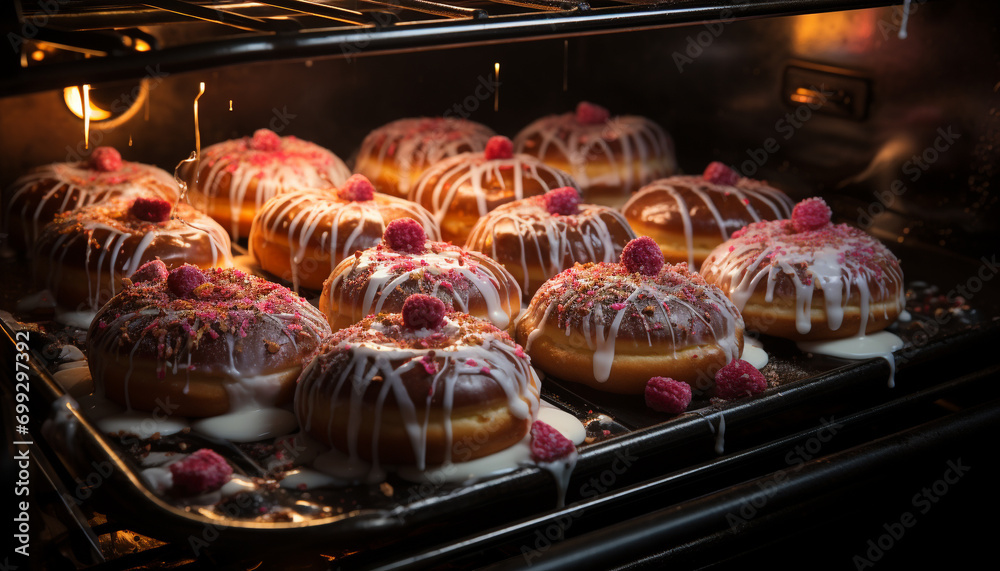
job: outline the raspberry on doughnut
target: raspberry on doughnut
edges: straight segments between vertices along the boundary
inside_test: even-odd
[[[536,157],[546,164],[569,173],[579,184],[585,202],[619,208],[637,188],[656,179],[673,174],[677,170],[673,141],[661,127],[648,118],[630,115],[612,117],[607,109],[588,102],[579,102],[575,112],[543,117],[526,126],[514,139],[514,151]]]
[[[626,394],[643,394],[651,376],[667,376],[687,383],[698,389],[709,389],[715,371],[742,354],[744,324],[737,309],[720,290],[689,270],[685,264],[663,265],[658,249],[648,244],[648,238],[631,241],[622,256],[624,263],[578,264],[545,282],[533,297],[523,316],[515,326],[515,336],[532,358],[533,365],[558,378],[582,383],[603,391]]]
[[[290,136],[282,137],[267,129],[258,129],[253,136],[221,142],[204,148],[198,162],[183,162],[179,174],[189,183],[191,204],[206,213],[227,229],[234,240],[247,236],[255,216],[263,204],[273,197],[296,190],[333,188],[343,184],[350,175],[350,171],[339,157],[319,145]]]
[[[305,432],[318,441],[348,455],[351,461],[362,460],[371,462],[373,471],[388,465],[425,467],[445,463],[468,461],[498,452],[523,440],[539,410],[539,382],[524,352],[509,336],[486,321],[461,313],[438,313],[444,306],[432,298],[414,301],[412,297],[404,302],[404,313],[385,313],[369,316],[357,324],[335,333],[303,371],[295,393],[295,411]],[[429,311],[435,315],[435,322],[425,321]],[[419,323],[410,322],[419,313]]]
[[[437,223],[428,211],[418,205],[400,198],[373,192],[371,183],[363,175],[353,175],[340,189],[299,191],[282,194],[266,202],[255,217],[249,233],[249,251],[264,270],[291,284],[294,291],[302,289],[319,290],[335,266],[358,251],[369,248],[381,241],[384,231],[393,220],[409,219],[433,239],[441,239]]]
[[[717,245],[728,239],[732,233],[753,222],[791,217],[792,201],[782,192],[762,182],[742,177],[723,163],[712,162],[701,176],[688,176],[678,175],[654,181],[643,187],[630,198],[622,208],[622,213],[638,235],[651,237],[658,243],[667,261],[674,263],[686,261],[691,268],[697,268]]]
[[[893,322],[904,308],[903,275],[897,258],[880,242],[859,229],[830,222],[830,210],[820,198],[814,198],[798,203],[790,220],[756,222],[734,233],[731,239],[719,245],[706,259],[701,271],[707,281],[721,288],[740,309],[749,329],[798,341],[842,338],[869,334],[883,329]]]
[[[529,299],[543,282],[576,263],[597,262],[611,262],[619,258],[623,247],[636,236],[620,213],[606,206],[581,204],[578,192],[570,187],[563,187],[538,196],[531,197],[500,206],[479,220],[470,233],[465,245],[467,249],[483,252],[503,265],[519,283],[525,300]]]
[[[334,331],[352,325],[370,314],[399,312],[407,298],[414,294],[425,294],[439,298],[445,305],[490,321],[499,328],[506,329],[514,322],[521,309],[521,291],[511,274],[499,263],[481,253],[438,241],[428,240],[418,232],[419,224],[401,219],[390,224],[381,243],[343,260],[330,274],[324,285],[319,305]]]
[[[519,153],[507,154],[513,145],[504,137],[492,137],[487,151],[460,154],[443,160],[429,167],[411,189],[409,199],[422,205],[432,213],[440,225],[443,239],[459,244],[464,243],[473,227],[479,219],[500,206],[520,199],[543,194],[556,188],[576,185],[570,176],[564,172],[543,163],[535,157]]]
[[[331,332],[324,318],[312,305],[283,287],[234,269],[202,270],[186,264],[172,270],[164,279],[154,271],[143,271],[149,278],[135,283],[126,282],[123,290],[100,309],[87,333],[86,346],[91,373],[109,399],[133,410],[153,411],[164,402],[171,403],[171,414],[189,417],[209,417],[251,408],[278,406],[290,400],[303,364]]]

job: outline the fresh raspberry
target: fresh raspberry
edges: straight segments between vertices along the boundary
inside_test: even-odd
[[[103,172],[113,172],[119,170],[122,166],[122,159],[120,154],[115,148],[107,146],[102,146],[94,149],[89,159],[89,164],[90,168]]]
[[[735,186],[738,182],[740,178],[738,173],[723,163],[714,161],[707,166],[702,176],[704,180],[718,185]]]
[[[513,142],[509,138],[502,136],[493,136],[488,141],[485,150],[485,158],[488,160],[505,159],[509,159],[513,157]]]
[[[447,311],[445,304],[438,298],[422,294],[413,294],[406,299],[401,310],[404,325],[411,329],[420,329],[424,328],[435,329],[443,325],[445,315]]]
[[[203,284],[209,281],[198,267],[189,264],[185,264],[170,271],[167,277],[167,288],[179,298],[188,298],[193,297],[194,290]]]
[[[230,480],[234,470],[223,457],[209,449],[200,449],[189,456],[169,466],[173,479],[173,492],[178,495],[197,495],[217,490]]]
[[[573,215],[579,213],[579,206],[581,199],[577,190],[571,187],[562,187],[553,190],[543,195],[543,199],[547,210],[550,214],[557,215]]]
[[[424,252],[427,239],[426,231],[417,221],[410,218],[401,218],[392,221],[387,225],[383,234],[383,241],[391,250],[412,254],[420,254]]]
[[[374,196],[375,189],[370,180],[363,175],[359,174],[354,174],[343,184],[338,191],[338,196],[342,199],[348,201],[356,201],[358,202],[372,200]]]
[[[532,423],[530,433],[530,446],[532,458],[537,462],[552,462],[564,458],[575,451],[574,443],[548,424],[537,420]]]
[[[131,283],[150,282],[156,282],[166,280],[169,272],[164,262],[159,259],[155,259],[144,264],[130,276]]]
[[[796,232],[805,232],[818,230],[830,224],[832,216],[832,211],[822,198],[814,197],[799,202],[794,207],[791,218],[792,225]]]
[[[683,413],[687,408],[692,399],[691,387],[686,383],[669,378],[661,377],[652,377],[647,383],[645,389],[645,399],[646,405],[656,411],[675,415]]]
[[[657,275],[664,264],[664,257],[659,247],[651,237],[640,237],[630,241],[623,249],[621,256],[621,262],[630,273],[639,273],[650,276]]]
[[[254,134],[251,141],[250,146],[254,150],[266,152],[276,152],[280,150],[281,146],[281,137],[274,132],[268,129],[258,129]]]
[[[731,399],[757,394],[764,391],[767,387],[767,382],[763,375],[747,361],[736,359],[720,369],[715,376],[715,393],[718,398]]]
[[[129,214],[141,220],[157,223],[169,220],[172,205],[169,201],[158,198],[144,198],[140,197],[135,199],[129,209]]]
[[[609,111],[605,108],[585,101],[581,101],[576,108],[576,121],[582,124],[602,124],[608,121],[610,117]]]

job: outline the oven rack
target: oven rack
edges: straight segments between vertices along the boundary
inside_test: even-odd
[[[73,85],[143,78],[153,69],[160,73],[180,73],[242,63],[292,59],[335,58],[619,32],[756,18],[847,10],[899,4],[898,0],[735,0],[730,2],[697,0],[283,0],[248,2],[212,2],[185,0],[151,0],[144,2],[115,2],[83,0],[15,0],[0,10],[4,33],[13,48],[0,59],[0,94],[10,95],[58,89]],[[39,44],[54,46],[75,57],[36,63],[28,54]],[[135,49],[141,39],[144,52]]]

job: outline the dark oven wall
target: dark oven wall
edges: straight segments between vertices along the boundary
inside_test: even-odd
[[[368,130],[404,116],[449,114],[478,120],[509,136],[541,114],[571,110],[580,99],[600,103],[616,113],[645,114],[662,123],[674,136],[682,169],[699,173],[710,160],[722,160],[749,176],[767,179],[798,197],[821,193],[834,205],[839,217],[894,239],[919,239],[976,254],[990,253],[997,233],[996,160],[1000,151],[1000,74],[998,69],[1000,6],[991,1],[929,2],[913,2],[904,40],[900,36],[903,8],[895,7],[735,22],[725,19],[687,27],[398,54],[358,57],[360,46],[344,45],[336,58],[247,65],[170,75],[150,67],[147,103],[138,105],[134,116],[107,130],[95,123],[90,145],[115,145],[127,159],[153,163],[170,170],[194,149],[193,101],[201,80],[208,86],[199,103],[202,145],[249,134],[262,126],[320,143],[349,160]],[[82,120],[69,114],[60,91],[1,99],[0,182],[5,186],[31,165],[85,156]],[[134,81],[100,87],[104,100],[121,106],[139,92]],[[499,96],[495,93],[494,63],[500,63]]]

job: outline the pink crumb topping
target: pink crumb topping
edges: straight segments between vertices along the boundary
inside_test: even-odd
[[[172,490],[179,495],[198,495],[219,489],[231,479],[233,470],[226,460],[216,452],[206,448],[198,450],[189,456],[169,466],[173,482]]]
[[[410,218],[402,218],[391,221],[387,226],[383,234],[383,241],[391,250],[413,254],[419,254],[424,252],[427,239],[426,231],[417,221]]]
[[[209,280],[198,267],[189,264],[185,264],[170,271],[167,277],[167,287],[173,294],[180,298],[191,298],[198,287],[208,282]]]
[[[546,210],[551,214],[556,215],[573,215],[579,213],[579,206],[581,199],[577,190],[569,186],[555,189],[543,195]]]
[[[144,264],[130,276],[130,280],[134,283],[163,281],[168,278],[168,270],[164,262],[159,259],[155,259]]]
[[[732,186],[736,185],[740,178],[738,173],[723,163],[714,161],[707,166],[703,174],[703,179],[712,183],[721,185]]]
[[[169,201],[159,198],[149,198],[141,197],[134,200],[129,209],[129,214],[141,220],[157,223],[169,221],[172,205]]]
[[[402,307],[401,311],[403,323],[407,328],[416,329],[428,328],[435,329],[443,325],[446,312],[446,306],[441,300],[435,297],[422,294],[413,294],[407,298]]]
[[[791,218],[791,222],[793,227],[796,232],[806,232],[819,230],[830,224],[832,216],[832,211],[822,198],[814,197],[801,201],[795,205]]]
[[[374,196],[375,189],[369,179],[363,175],[359,174],[355,174],[350,177],[338,191],[338,195],[341,199],[349,201],[356,201],[358,202],[372,200]]]
[[[280,150],[281,146],[281,137],[274,132],[268,129],[258,129],[254,134],[251,140],[250,147],[255,150],[266,152],[276,152]]]
[[[647,407],[657,411],[675,415],[683,413],[689,405],[692,399],[691,387],[687,383],[664,377],[652,377],[646,384],[644,396]]]

